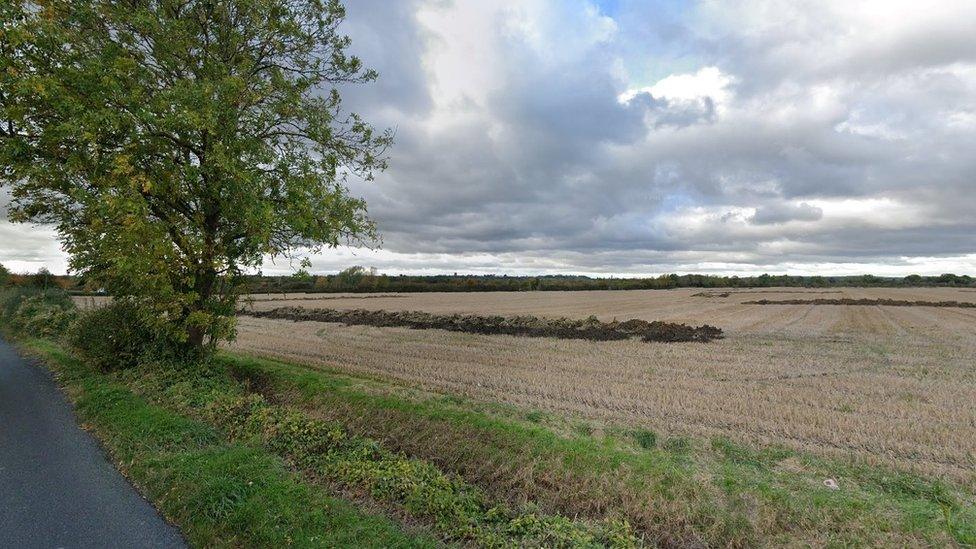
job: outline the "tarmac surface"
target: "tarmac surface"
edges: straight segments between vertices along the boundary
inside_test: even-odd
[[[158,513],[115,468],[93,437],[79,427],[70,404],[46,369],[23,358],[7,343],[0,339],[0,548],[181,548],[187,546],[178,530],[165,522]]]

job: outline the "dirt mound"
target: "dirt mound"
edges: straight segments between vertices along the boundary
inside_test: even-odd
[[[760,300],[743,302],[743,304],[772,305],[836,305],[887,306],[910,307],[914,306],[925,307],[976,308],[976,303],[953,301],[915,301],[888,299],[855,299],[851,298],[831,299],[818,298],[806,300],[802,299],[778,300]]]
[[[409,297],[402,294],[388,294],[344,295],[334,295],[323,293],[296,295],[266,293],[268,294],[253,294],[246,296],[245,301],[259,302],[276,301],[302,301],[306,300],[315,301],[342,299],[346,300],[353,299],[401,298]]]
[[[840,290],[813,291],[809,290],[740,290],[736,291],[727,291],[723,292],[705,291],[692,294],[692,297],[721,298],[725,298],[732,295],[743,294],[803,294],[807,295],[814,294],[832,294],[841,293]]]
[[[481,334],[502,334],[529,337],[550,337],[562,339],[582,339],[596,341],[622,340],[637,337],[646,342],[705,342],[723,337],[721,329],[707,325],[696,327],[683,324],[656,321],[652,322],[636,319],[619,322],[603,322],[594,317],[583,320],[562,318],[555,319],[532,316],[489,316],[456,314],[442,315],[418,311],[308,309],[297,307],[284,307],[266,311],[253,311],[241,310],[238,314],[261,318],[284,319],[296,321],[314,321],[383,327],[406,327],[414,329],[434,329]]]

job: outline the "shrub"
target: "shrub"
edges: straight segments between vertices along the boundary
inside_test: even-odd
[[[42,266],[35,274],[29,275],[28,280],[29,285],[43,290],[56,289],[60,287],[54,274]]]
[[[152,331],[145,324],[136,305],[127,301],[114,301],[108,305],[83,312],[72,325],[68,333],[68,342],[96,367],[107,371],[135,366],[150,350],[155,350],[156,344]]]
[[[78,310],[66,292],[59,288],[41,289],[34,287],[18,287],[4,290],[0,295],[0,322],[10,329],[27,334],[46,337],[61,337],[77,316]]]

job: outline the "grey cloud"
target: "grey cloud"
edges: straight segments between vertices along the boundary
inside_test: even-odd
[[[636,94],[628,103],[633,107],[643,107],[650,116],[654,128],[671,127],[682,128],[693,124],[710,122],[715,119],[716,111],[714,99],[706,96],[692,101],[670,101],[665,98],[656,98],[649,93],[644,92]]]
[[[377,70],[381,77],[369,85],[342,88],[345,107],[354,112],[367,109],[373,112],[372,122],[376,124],[397,125],[397,119],[381,115],[375,108],[381,104],[384,110],[395,109],[402,116],[422,116],[431,110],[432,103],[421,58],[430,38],[416,21],[416,10],[424,3],[420,0],[357,0],[346,3],[347,17],[341,30],[352,38],[351,53],[363,60],[365,66]]]
[[[823,210],[818,207],[812,206],[804,202],[797,205],[787,204],[772,204],[760,207],[756,211],[749,219],[751,223],[759,225],[770,224],[777,224],[792,221],[819,221],[823,216]]]

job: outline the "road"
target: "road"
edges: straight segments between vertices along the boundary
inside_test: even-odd
[[[114,467],[92,436],[78,426],[69,403],[57,387],[48,371],[21,358],[9,344],[0,339],[0,548],[169,548],[187,546],[178,531],[164,521],[158,513],[126,480]]]

